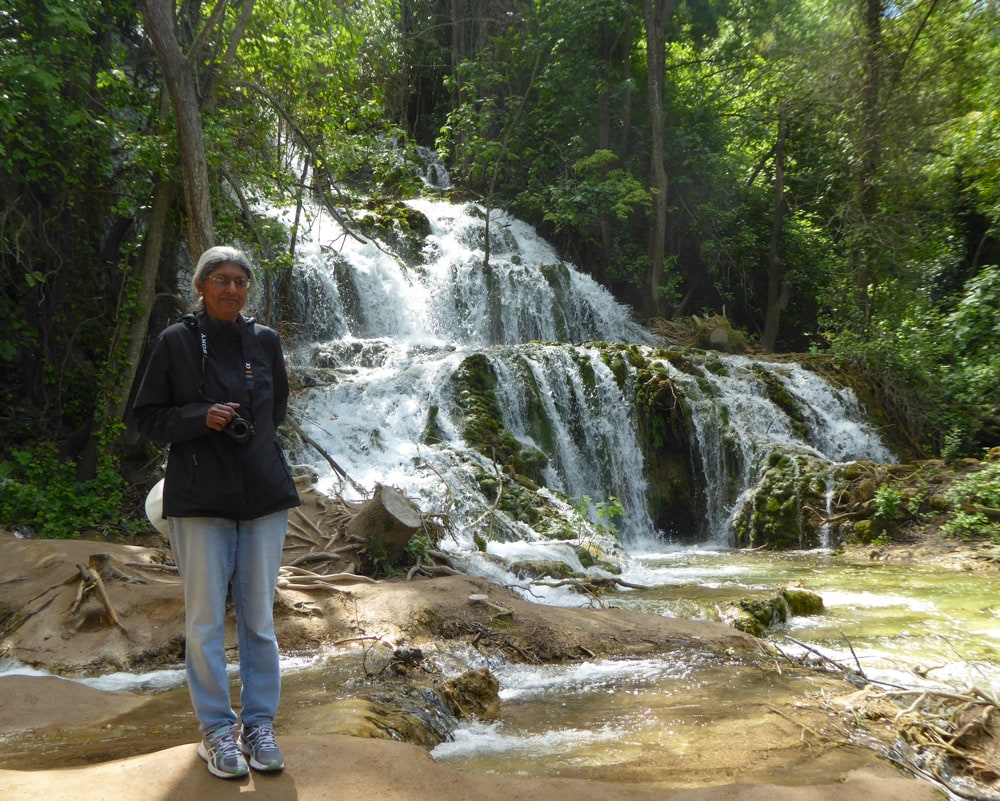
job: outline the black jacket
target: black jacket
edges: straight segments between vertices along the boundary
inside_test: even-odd
[[[169,444],[163,507],[164,517],[219,517],[246,521],[299,505],[300,501],[277,437],[277,427],[285,418],[289,388],[280,339],[276,331],[240,316],[235,323],[219,323],[200,312],[164,329],[154,349],[133,406],[138,429],[157,444]],[[205,424],[207,409],[214,403],[239,402],[238,415],[254,424],[254,433],[244,445],[233,440],[227,433],[211,430]],[[202,351],[202,334],[206,347]]]

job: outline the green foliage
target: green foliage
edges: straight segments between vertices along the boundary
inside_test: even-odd
[[[873,517],[882,520],[895,520],[900,511],[902,500],[902,495],[899,490],[887,484],[881,484],[876,490],[874,497],[874,510]]]
[[[941,323],[941,339],[949,345],[948,361],[954,361],[954,367],[949,366],[942,376],[954,400],[963,404],[976,404],[995,397],[1000,382],[1000,267],[992,265],[984,268],[965,285],[963,293],[952,311],[946,314]]]
[[[1000,463],[993,462],[985,464],[981,470],[957,479],[945,494],[945,498],[958,510],[941,527],[942,533],[964,539],[975,538],[989,538],[1000,543],[1000,523],[986,514],[985,510],[1000,511]]]
[[[584,495],[573,499],[573,509],[582,517],[594,520],[600,532],[613,536],[618,536],[620,522],[624,519],[625,510],[621,501],[615,496],[609,496],[607,500],[594,503],[590,496]]]
[[[9,459],[0,464],[0,524],[14,528],[25,528],[40,538],[72,538],[100,534],[108,529],[137,535],[144,527],[142,522],[122,523],[119,516],[126,484],[118,474],[116,463],[109,457],[103,456],[94,480],[80,482],[75,477],[75,464],[59,457],[53,445],[44,442],[33,448],[17,449],[11,452]]]

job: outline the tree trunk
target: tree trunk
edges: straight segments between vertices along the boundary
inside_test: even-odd
[[[350,539],[360,539],[368,542],[369,557],[373,559],[383,555],[390,565],[395,563],[400,557],[413,536],[421,528],[422,520],[420,509],[398,489],[377,485],[373,497],[367,501],[347,524],[344,530]]]
[[[783,107],[779,114],[779,124],[777,140],[774,150],[775,173],[774,208],[768,261],[767,304],[764,327],[761,338],[761,346],[764,350],[773,352],[778,333],[782,303],[781,291],[782,269],[780,254],[780,242],[786,205],[785,200],[784,162],[785,144],[788,133],[787,112]]]
[[[663,83],[665,75],[665,54],[666,30],[674,5],[674,0],[642,0],[646,31],[647,59],[647,101],[651,126],[650,181],[654,194],[654,223],[651,230],[647,253],[649,260],[647,312],[651,314],[663,314],[664,300],[661,292],[664,282],[664,262],[667,218],[667,176],[665,166],[665,117],[663,95]]]
[[[188,242],[192,261],[196,261],[204,251],[214,244],[214,231],[199,101],[192,69],[181,50],[174,31],[173,3],[165,0],[139,0],[147,33],[154,46],[164,77],[174,114],[184,183],[184,193],[187,210]]]
[[[858,215],[851,256],[858,302],[863,324],[867,326],[871,313],[871,293],[876,277],[873,263],[876,258],[875,233],[873,229],[878,205],[876,186],[881,160],[881,72],[883,40],[881,24],[885,0],[864,0],[862,65],[864,70],[861,94],[861,124],[857,173],[857,201]]]

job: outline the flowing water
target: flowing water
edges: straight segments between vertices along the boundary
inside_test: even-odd
[[[821,616],[796,618],[773,633],[774,642],[792,655],[805,652],[798,641],[873,678],[913,686],[920,683],[970,684],[1000,693],[1000,612],[990,580],[972,575],[846,561],[826,550],[765,554],[731,550],[729,520],[772,449],[797,450],[835,466],[853,460],[894,461],[851,394],[795,364],[721,355],[724,371],[696,360],[697,374],[665,366],[691,403],[696,440],[689,458],[701,477],[706,517],[684,532],[657,531],[645,507],[647,481],[636,430],[634,401],[590,342],[622,343],[655,358],[652,339],[603,288],[562,260],[528,225],[501,213],[491,219],[491,263],[483,266],[484,212],[480,207],[426,199],[410,202],[431,224],[422,252],[352,238],[322,212],[314,212],[297,245],[295,320],[308,342],[288,351],[290,367],[303,381],[293,410],[313,438],[363,487],[400,486],[426,511],[442,509],[447,498],[456,533],[442,544],[467,571],[516,587],[534,601],[581,606],[587,599],[564,588],[528,586],[503,565],[523,558],[560,560],[585,573],[570,545],[545,540],[525,523],[497,513],[486,555],[475,548],[473,523],[492,505],[469,475],[468,465],[497,469],[463,442],[449,377],[470,354],[483,354],[496,376],[503,426],[523,443],[546,453],[545,481],[554,506],[573,516],[576,502],[600,535],[599,504],[617,498],[624,512],[618,521],[625,580],[645,588],[615,592],[607,602],[655,614],[711,620],[720,603],[775,593],[794,582],[822,595],[827,610]],[[433,752],[436,758],[473,769],[516,775],[563,775],[655,783],[677,778],[678,760],[696,763],[707,742],[732,743],[742,734],[751,708],[800,691],[792,681],[689,654],[678,658],[595,661],[569,666],[489,665],[502,684],[503,714],[499,723],[467,725]],[[328,653],[287,660],[288,724],[316,731],[324,697],[352,680],[347,654]],[[157,693],[163,698],[162,727],[170,732],[183,701],[180,671],[141,677],[101,677],[91,683]],[[292,453],[292,459],[320,471],[320,488],[351,497],[352,486],[332,473],[314,451]],[[807,413],[798,427],[768,399],[763,378],[782,384]],[[437,443],[426,445],[426,429],[433,412]],[[724,441],[737,443],[736,458],[725,458]],[[787,768],[770,766],[772,779]],[[729,769],[719,757],[720,778]]]

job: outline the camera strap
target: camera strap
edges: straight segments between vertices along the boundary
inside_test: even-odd
[[[250,355],[253,351],[253,335],[254,318],[241,318],[237,324],[240,328],[242,363],[245,389],[251,398],[255,383],[253,364]],[[200,393],[204,398],[206,364],[209,360],[208,338],[202,324],[202,317],[195,315],[185,315],[184,321],[197,336],[201,353],[201,386]]]

